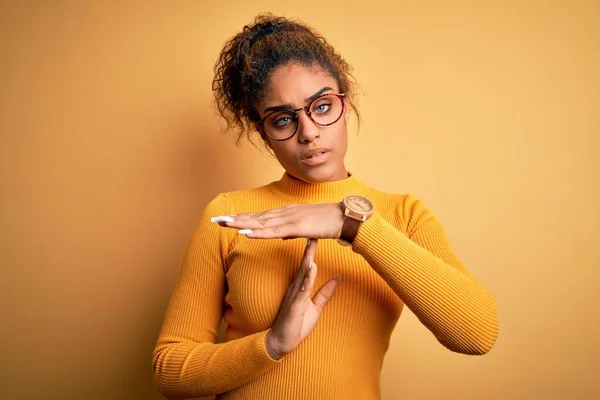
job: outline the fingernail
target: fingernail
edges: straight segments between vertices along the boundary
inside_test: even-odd
[[[307,239],[307,247],[310,246],[311,242],[311,239],[309,239],[311,238]]]
[[[305,285],[302,285],[301,290],[301,291],[305,291]]]
[[[339,275],[334,276],[333,280],[334,279],[339,282],[341,279],[341,275],[337,274]]]
[[[232,217],[228,216],[219,216],[211,218],[211,222],[215,223],[224,222],[230,222],[230,223],[234,222],[234,219]]]
[[[247,235],[249,234],[252,234],[253,232],[253,230],[249,229],[242,229],[237,231],[239,232],[237,233]]]
[[[309,269],[312,269],[314,265],[315,265],[313,261],[311,260],[309,263]]]

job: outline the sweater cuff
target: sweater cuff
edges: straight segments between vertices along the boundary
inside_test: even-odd
[[[389,235],[385,235],[391,229],[396,232],[396,229],[385,220],[379,213],[375,212],[368,220],[362,223],[356,236],[353,241],[352,248],[355,253],[362,254],[370,244],[373,248],[373,241],[380,245],[389,245],[388,241]]]
[[[278,364],[283,358],[279,360],[274,360],[268,355],[265,345],[265,337],[268,330],[259,332],[243,337],[233,341],[220,344],[217,344],[217,351],[213,352],[210,358],[215,371],[221,371],[216,379],[213,383],[216,387],[209,388],[207,392],[216,393],[220,393],[223,387],[229,386],[236,387],[249,381]],[[206,369],[206,364],[207,360],[201,358],[190,362],[186,376],[192,380],[185,385],[192,387],[197,386],[196,377],[202,375],[202,371]],[[204,382],[202,388],[194,388],[199,390],[203,393],[207,393],[206,388],[206,382]],[[222,345],[222,349],[229,348],[229,350],[222,352],[218,350]],[[232,382],[236,384],[231,386]]]
[[[269,330],[264,330],[240,339],[248,343],[247,347],[241,345],[239,358],[248,361],[249,365],[245,365],[244,367],[252,370],[263,371],[282,361],[283,357],[278,360],[271,358],[268,353],[266,347],[265,338]]]
[[[278,360],[271,358],[267,351],[265,338],[268,333],[271,330],[269,329],[266,330],[258,333],[259,337],[259,341],[261,346],[261,350],[263,354],[264,355],[272,362],[268,364],[271,365],[276,364],[281,362],[285,356],[283,356]]]

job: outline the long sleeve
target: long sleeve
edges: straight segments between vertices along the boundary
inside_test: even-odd
[[[353,250],[364,257],[371,266],[388,284],[406,305],[435,336],[441,344],[453,351],[468,354],[485,354],[493,347],[498,335],[498,326],[496,306],[492,296],[477,282],[452,251],[446,234],[440,223],[430,210],[426,208],[423,202],[411,195],[402,197],[398,205],[398,217],[406,228],[406,233],[401,232],[389,223],[379,214],[375,213],[371,219],[363,223],[353,244]]]
[[[228,391],[252,380],[278,363],[269,357],[264,346],[264,340],[267,330],[225,343],[215,344],[222,317],[226,287],[226,280],[224,266],[224,258],[227,253],[230,239],[228,235],[231,231],[210,222],[212,216],[229,214],[225,195],[219,195],[209,203],[203,212],[198,226],[191,240],[182,265],[179,278],[171,298],[157,343],[153,353],[153,366],[156,386],[164,396],[180,398],[210,396]]]

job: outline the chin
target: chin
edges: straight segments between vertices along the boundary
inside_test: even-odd
[[[312,167],[307,168],[303,166],[298,169],[298,173],[296,177],[310,183],[318,183],[330,181],[334,180],[336,173],[337,169],[335,165],[320,165],[322,166]]]

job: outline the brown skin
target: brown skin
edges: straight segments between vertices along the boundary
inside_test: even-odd
[[[312,331],[318,321],[323,308],[335,293],[341,276],[337,275],[324,284],[311,300],[311,295],[318,267],[313,263],[318,238],[336,239],[340,237],[343,221],[343,213],[338,203],[289,205],[283,208],[233,216],[235,222],[221,222],[222,227],[253,230],[246,237],[259,239],[276,238],[313,238],[305,250],[298,274],[287,291],[274,324],[265,337],[265,348],[272,359],[279,359],[296,348]],[[346,114],[333,125],[325,127],[317,126],[304,112],[300,110],[298,131],[291,139],[282,142],[266,139],[279,162],[290,176],[311,183],[315,183],[340,180],[348,177],[344,162],[347,146]],[[276,69],[271,76],[269,89],[257,107],[262,119],[266,114],[265,109],[286,104],[298,109],[308,104],[307,99],[318,93],[339,93],[336,80],[319,68],[292,63]],[[302,162],[304,152],[321,146],[330,150],[327,159],[323,164],[312,166]]]

